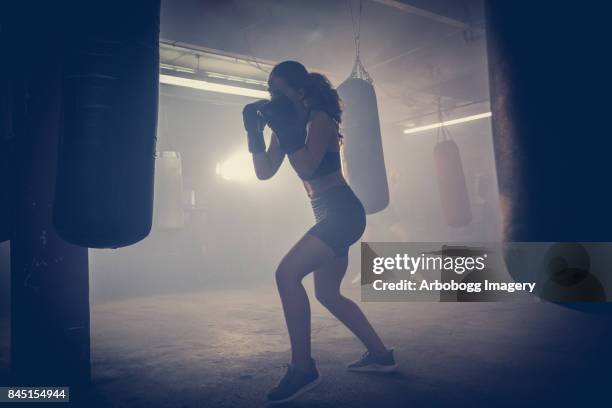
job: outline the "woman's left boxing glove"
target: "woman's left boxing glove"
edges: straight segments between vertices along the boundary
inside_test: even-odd
[[[266,148],[264,139],[263,130],[265,123],[259,112],[260,107],[270,102],[267,100],[260,100],[246,105],[243,109],[243,122],[245,129],[247,132],[248,146],[249,152],[254,153],[265,152]]]

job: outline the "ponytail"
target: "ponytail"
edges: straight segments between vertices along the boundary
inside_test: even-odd
[[[339,128],[341,121],[342,109],[339,94],[332,86],[329,80],[324,75],[314,72],[310,72],[308,75],[308,84],[305,90],[306,92],[305,97],[309,102],[312,109],[320,110],[327,113],[334,121]]]

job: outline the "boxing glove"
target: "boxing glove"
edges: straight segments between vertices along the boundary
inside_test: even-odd
[[[271,101],[260,106],[259,110],[267,124],[274,132],[277,136],[281,148],[285,153],[290,154],[304,147],[306,138],[306,123],[293,103],[286,95],[280,95]]]
[[[243,109],[243,121],[244,127],[247,132],[248,148],[251,153],[265,152],[266,148],[264,139],[263,130],[265,123],[259,112],[260,107],[269,102],[268,100],[260,100],[246,105]]]

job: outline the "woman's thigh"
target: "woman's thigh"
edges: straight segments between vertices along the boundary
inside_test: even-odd
[[[302,238],[300,238],[282,259],[277,270],[277,278],[287,278],[300,280],[308,274],[316,270],[334,259],[335,255],[332,249],[319,238],[311,234],[306,233]]]

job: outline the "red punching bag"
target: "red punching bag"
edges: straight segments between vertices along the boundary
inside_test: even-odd
[[[434,149],[434,158],[438,181],[438,185],[442,209],[447,224],[452,227],[462,227],[468,225],[472,219],[472,212],[462,164],[459,150],[457,145],[454,141],[444,135],[442,140],[439,140]],[[445,134],[446,130],[441,128],[441,135]]]
[[[77,245],[99,248],[117,248],[135,243],[148,235],[152,225],[154,172],[159,78],[159,35],[160,1],[133,2],[96,0],[85,2],[70,12],[77,15],[69,21],[64,42],[62,112],[62,127],[59,145],[54,214],[54,224],[59,235],[67,241]]]

